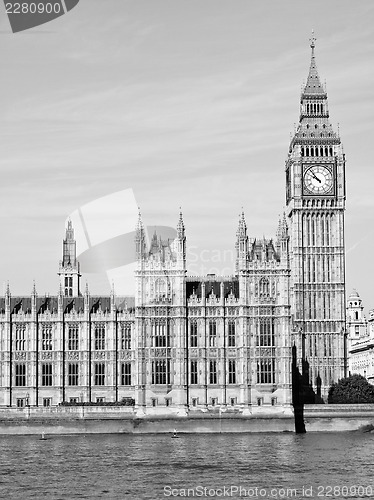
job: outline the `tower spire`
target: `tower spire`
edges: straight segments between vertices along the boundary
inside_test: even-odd
[[[311,55],[311,61],[307,81],[302,93],[303,96],[308,95],[316,96],[321,95],[325,96],[326,92],[320,80],[316,64],[315,55],[315,45],[316,39],[314,35],[314,31],[312,31],[312,35],[310,39]]]
[[[239,271],[241,269],[245,269],[246,265],[247,258],[248,252],[248,244],[247,227],[243,207],[239,217],[238,228],[236,234],[237,237],[236,242],[236,249],[237,253],[236,264],[236,271]]]
[[[63,252],[62,259],[59,264],[59,269],[60,283],[63,288],[65,296],[75,297],[80,295],[80,266],[76,256],[76,241],[74,235],[74,231],[71,219],[69,218],[67,222],[65,237],[63,241]]]
[[[138,219],[135,234],[136,255],[138,259],[141,259],[145,254],[146,243],[145,238],[145,232],[142,219],[140,208],[138,206]]]
[[[180,206],[179,218],[177,226],[177,233],[179,238],[183,238],[184,236],[185,228],[184,224],[182,210]]]
[[[312,30],[312,35],[310,39],[309,38],[310,42],[310,46],[312,50],[312,58],[314,57],[314,53],[315,43],[317,39],[315,38],[314,34],[314,30]]]

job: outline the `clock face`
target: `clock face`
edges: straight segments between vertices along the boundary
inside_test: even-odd
[[[307,194],[320,195],[332,194],[333,190],[333,180],[332,171],[328,167],[319,165],[315,165],[307,169],[304,174],[304,187]]]

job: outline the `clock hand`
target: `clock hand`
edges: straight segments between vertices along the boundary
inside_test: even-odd
[[[321,180],[316,176],[314,172],[312,172],[312,176],[320,183],[321,183]]]

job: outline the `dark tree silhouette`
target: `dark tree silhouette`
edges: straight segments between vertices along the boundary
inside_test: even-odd
[[[367,403],[374,403],[374,386],[367,381],[366,378],[358,374],[354,374],[346,378],[341,379],[330,387],[328,397],[328,403],[333,404],[344,404]]]

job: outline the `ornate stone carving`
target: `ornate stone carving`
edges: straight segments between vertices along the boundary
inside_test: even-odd
[[[79,360],[79,352],[71,351],[67,353],[67,359],[70,360]]]
[[[163,348],[158,348],[160,349],[154,349],[153,352],[154,357],[163,357],[163,358],[167,356],[167,350]]]
[[[105,360],[106,354],[104,351],[97,351],[93,353],[93,359],[96,360]]]
[[[17,361],[26,361],[26,352],[15,352],[14,355],[14,360]]]

